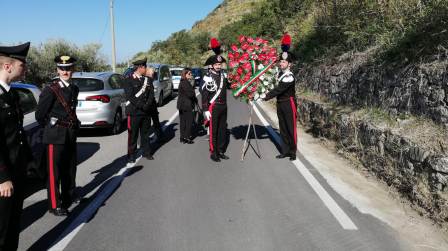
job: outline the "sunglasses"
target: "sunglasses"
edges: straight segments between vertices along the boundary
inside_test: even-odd
[[[73,69],[73,67],[71,66],[58,66],[57,68],[62,71],[72,71]]]

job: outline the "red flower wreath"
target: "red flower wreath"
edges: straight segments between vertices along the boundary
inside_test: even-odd
[[[260,97],[270,89],[272,89],[274,81],[275,69],[274,65],[277,59],[277,50],[268,45],[268,41],[261,38],[254,38],[241,35],[239,37],[240,48],[236,44],[231,45],[231,52],[228,53],[229,65],[230,73],[229,71],[228,77],[234,97],[239,98],[246,102]]]

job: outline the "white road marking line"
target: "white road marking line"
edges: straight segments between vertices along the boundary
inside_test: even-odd
[[[62,233],[55,242],[55,243],[49,250],[53,251],[65,249],[70,242],[82,228],[85,224],[92,216],[109,196],[111,195],[124,179],[129,171],[130,171],[141,158],[141,156],[132,164],[127,164],[125,167],[121,168],[118,172],[102,184],[109,182],[106,186],[95,198],[70,224]],[[165,130],[177,117],[179,114],[178,110],[163,127],[162,130]]]
[[[343,210],[339,206],[335,201],[328,193],[320,184],[317,180],[311,173],[304,165],[300,160],[291,161],[296,167],[301,174],[324,203],[325,205],[337,220],[344,229],[349,230],[358,230],[357,226],[353,222]],[[279,135],[274,131],[272,127],[263,116],[258,109],[256,105],[254,105],[254,110],[262,123],[267,129],[276,142],[279,144],[281,143]]]

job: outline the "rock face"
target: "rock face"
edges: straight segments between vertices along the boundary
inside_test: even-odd
[[[337,143],[338,152],[355,157],[360,161],[365,168],[409,199],[418,211],[427,215],[445,227],[448,225],[448,153],[442,145],[438,151],[411,141],[405,132],[397,133],[386,126],[378,126],[368,120],[353,115],[353,110],[362,107],[378,107],[387,111],[391,114],[412,114],[427,118],[431,120],[445,128],[444,134],[448,139],[448,88],[447,63],[436,62],[432,64],[407,67],[396,72],[381,70],[373,66],[368,66],[362,58],[354,60],[342,60],[332,65],[321,65],[303,69],[297,74],[298,82],[297,86],[299,90],[308,89],[326,98],[329,102],[312,101],[316,99],[302,97],[299,91],[298,98],[298,119],[315,137],[323,137],[333,140]],[[349,111],[342,107],[350,107]]]
[[[321,65],[302,69],[298,75],[301,87],[305,87],[328,98],[335,103],[342,105],[367,106],[380,107],[394,114],[412,114],[428,118],[448,128],[448,61],[435,61],[431,63],[398,67],[386,67],[367,62],[367,55],[356,55],[348,58],[341,57],[338,62],[330,65]]]
[[[298,98],[299,121],[315,136],[327,138],[336,141],[339,152],[353,155],[361,162],[364,167],[389,185],[394,187],[414,204],[418,210],[428,215],[442,225],[448,225],[448,155],[443,155],[419,146],[402,136],[396,134],[386,128],[379,128],[365,121],[354,118],[347,113],[330,106],[306,99]]]

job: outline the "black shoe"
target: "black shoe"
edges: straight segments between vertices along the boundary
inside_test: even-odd
[[[56,216],[67,216],[69,212],[68,211],[67,209],[63,208],[56,208],[54,209],[50,209],[49,212]]]
[[[276,156],[277,159],[280,159],[285,158],[290,156],[287,154],[281,154]]]
[[[219,158],[227,160],[228,158],[229,160],[229,157],[223,153],[220,153],[218,154]]]
[[[184,138],[180,138],[180,143],[185,143],[185,139]]]
[[[82,200],[84,198],[82,198],[78,196],[73,199],[73,204],[79,204]]]
[[[193,144],[194,142],[194,141],[190,139],[186,139],[183,141],[187,144]]]
[[[291,154],[290,156],[289,154],[289,158],[291,161],[296,160],[296,155]]]
[[[132,164],[136,162],[136,157],[132,155],[130,156],[128,156],[127,159],[127,163],[128,163]]]
[[[213,160],[215,162],[220,162],[221,161],[219,157],[217,156],[219,155],[213,154],[210,155],[211,160]]]
[[[152,154],[148,152],[146,153],[145,154],[144,152],[143,157],[149,160],[153,160],[154,158]]]

